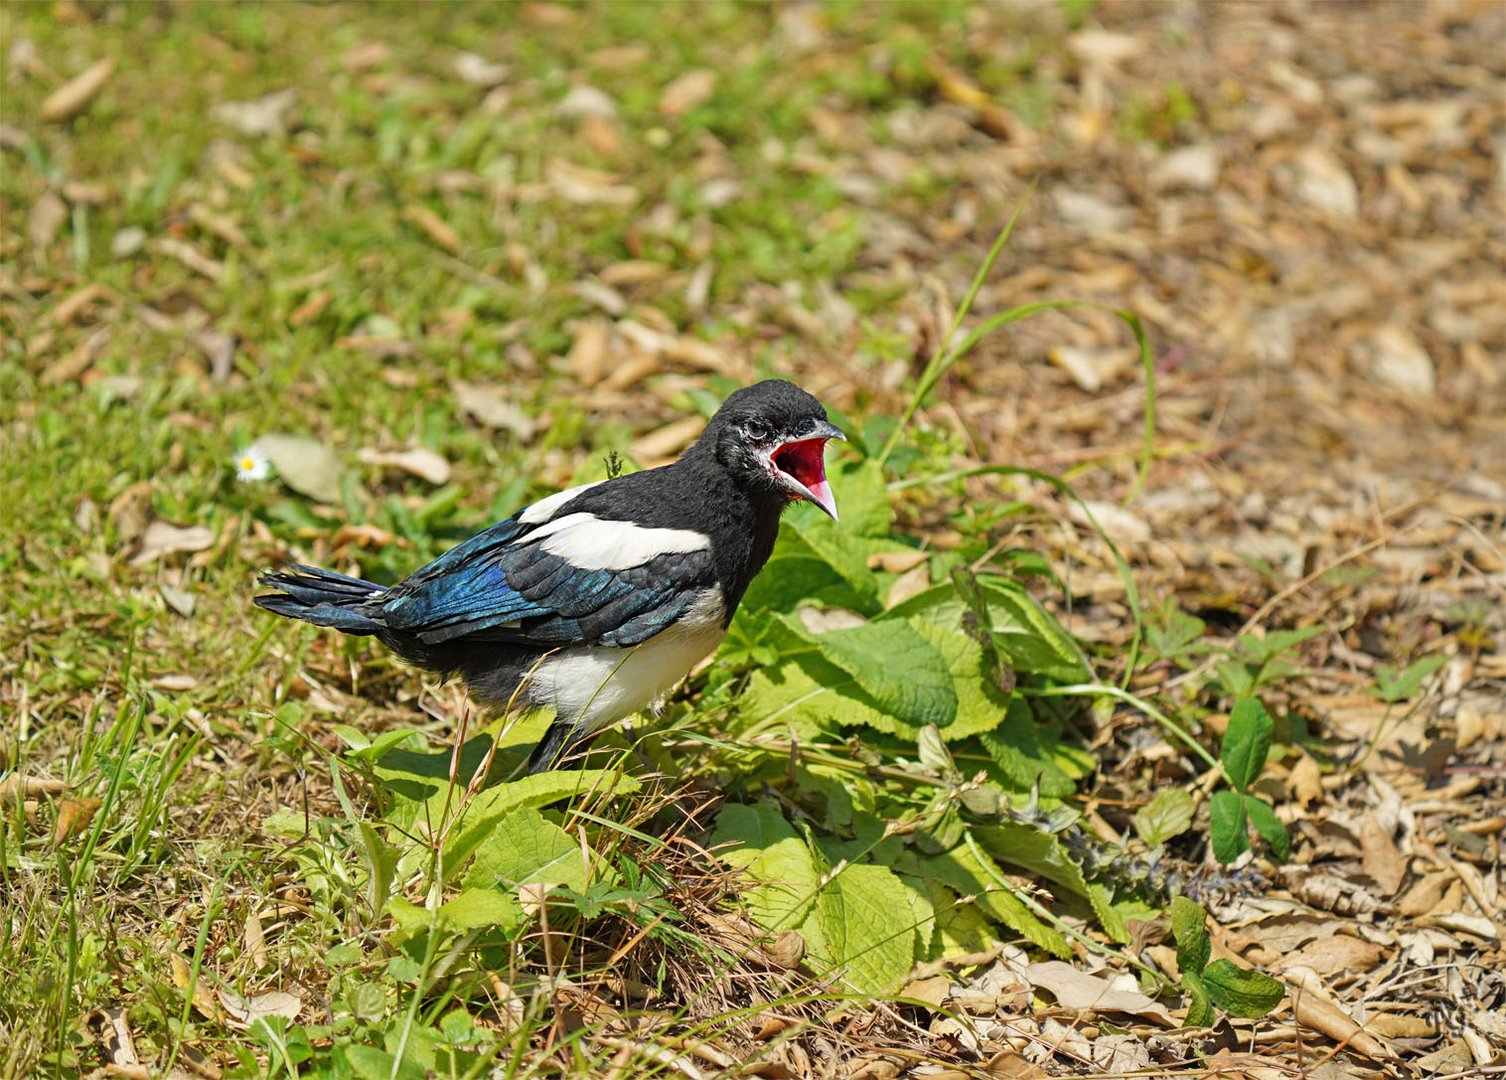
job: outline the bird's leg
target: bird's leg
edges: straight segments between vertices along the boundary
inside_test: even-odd
[[[527,772],[531,775],[557,767],[569,753],[584,741],[584,737],[578,733],[578,725],[574,719],[556,717],[532,752],[528,761]]]

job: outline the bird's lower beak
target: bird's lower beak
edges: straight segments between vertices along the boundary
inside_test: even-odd
[[[811,434],[803,438],[784,443],[772,452],[769,460],[784,478],[795,496],[815,504],[834,520],[838,520],[838,513],[833,493],[826,478],[824,466],[824,446],[829,439],[845,440],[845,435],[831,423],[824,423]]]

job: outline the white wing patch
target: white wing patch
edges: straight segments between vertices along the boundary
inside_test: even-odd
[[[623,570],[633,568],[665,554],[680,554],[709,549],[711,542],[709,536],[693,530],[643,527],[625,521],[601,519],[589,513],[579,512],[549,521],[524,538],[525,543],[540,541],[543,550],[583,569]]]
[[[550,521],[556,512],[581,493],[606,481],[599,481],[569,488],[539,500],[522,510],[517,516],[520,523],[532,525]]]

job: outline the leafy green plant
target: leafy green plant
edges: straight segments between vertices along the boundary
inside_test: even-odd
[[[1214,666],[1215,680],[1225,694],[1236,699],[1251,696],[1268,687],[1291,677],[1297,669],[1285,656],[1302,643],[1322,632],[1322,626],[1312,626],[1299,629],[1275,631],[1264,635],[1244,633],[1237,638],[1225,657]]]
[[[1249,826],[1265,839],[1281,859],[1289,853],[1289,839],[1271,804],[1250,790],[1264,769],[1270,747],[1274,724],[1266,709],[1256,698],[1244,698],[1232,710],[1222,743],[1220,759],[1225,776],[1231,786],[1214,793],[1210,801],[1210,836],[1214,855],[1222,863],[1230,863],[1250,849]]]
[[[1188,1028],[1210,1026],[1215,1020],[1215,1008],[1240,1018],[1259,1018],[1271,1012],[1286,994],[1280,983],[1258,971],[1241,968],[1224,958],[1210,962],[1211,946],[1207,930],[1205,909],[1182,895],[1172,900],[1170,912],[1182,987],[1188,992],[1189,1002],[1185,1024]]]
[[[1444,666],[1447,661],[1443,656],[1426,656],[1403,668],[1386,663],[1378,663],[1375,668],[1376,685],[1369,691],[1372,695],[1389,705],[1415,697],[1421,689],[1424,680]]]
[[[991,250],[943,343],[920,377],[905,411],[888,431],[854,440],[861,459],[839,465],[834,483],[843,493],[844,519],[835,527],[792,512],[765,572],[748,592],[724,651],[725,683],[709,688],[706,700],[725,702],[728,734],[736,738],[717,780],[733,789],[776,786],[797,815],[788,816],[769,804],[726,806],[712,835],[723,857],[751,882],[743,900],[747,915],[767,932],[800,932],[811,964],[869,993],[893,992],[913,963],[970,950],[1006,929],[1055,955],[1068,955],[1068,937],[1083,939],[1004,870],[1009,865],[1043,878],[1114,941],[1126,941],[1124,905],[1140,902],[1091,877],[1058,833],[1014,814],[1025,800],[1076,815],[1061,805],[1094,762],[1062,739],[1063,724],[1101,688],[1081,649],[1030,590],[983,558],[970,565],[923,549],[895,530],[892,497],[916,485],[890,471],[918,460],[901,454],[906,426],[948,369],[987,335],[1039,311],[1077,306],[1070,302],[1036,303],[995,315],[963,336],[961,322],[1012,231],[1012,219]],[[1115,311],[1136,335],[1147,377],[1147,440],[1140,479],[1148,466],[1154,412],[1149,346],[1134,314]],[[965,475],[1028,473],[992,465]],[[1030,473],[1075,497],[1060,479]],[[1133,581],[1125,582],[1139,622]]]

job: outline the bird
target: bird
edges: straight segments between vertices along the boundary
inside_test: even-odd
[[[555,716],[528,759],[529,775],[553,768],[599,731],[630,715],[659,707],[696,665],[720,644],[746,591],[771,556],[784,508],[798,501],[811,502],[836,522],[839,514],[823,463],[827,441],[845,439],[818,399],[787,380],[770,379],[736,390],[719,407],[695,442],[673,463],[563,490],[534,502],[448,551],[390,588],[314,566],[294,565],[261,574],[259,584],[275,591],[254,596],[254,604],[276,614],[355,635],[374,637],[408,664],[463,681],[474,700],[489,708],[553,707]]]

